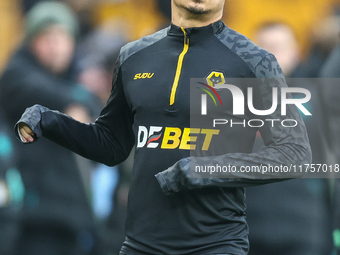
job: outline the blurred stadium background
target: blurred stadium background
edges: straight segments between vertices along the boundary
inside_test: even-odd
[[[305,57],[312,46],[313,40],[325,40],[330,37],[336,38],[339,31],[335,29],[336,24],[332,24],[332,18],[336,15],[339,10],[339,0],[316,0],[312,1],[304,0],[289,0],[285,1],[275,0],[226,0],[224,20],[228,26],[244,34],[253,39],[256,28],[261,24],[268,21],[281,21],[290,25],[294,29]],[[111,23],[112,25],[111,29],[122,29],[122,23],[128,40],[134,40],[150,33],[169,23],[169,0],[70,0],[66,1],[76,11],[83,26],[84,33],[99,26]],[[37,1],[31,0],[1,0],[0,5],[0,46],[0,72],[4,67],[10,55],[20,40],[24,26],[24,13]]]
[[[314,255],[339,254],[340,244],[340,216],[338,191],[340,184],[333,180],[300,181],[296,180],[282,184],[268,185],[264,188],[249,188],[249,217],[251,233],[250,240],[254,248],[250,255]],[[339,44],[340,0],[226,0],[223,20],[231,28],[245,35],[276,55],[287,77],[299,77],[314,78],[321,77],[323,68],[332,52]],[[170,24],[170,0],[59,0],[70,6],[76,14],[80,25],[80,33],[77,39],[75,62],[77,73],[77,81],[98,97],[103,105],[110,94],[111,77],[116,57],[121,46],[128,42],[150,34]],[[109,169],[99,165],[93,165],[78,159],[83,183],[95,216],[96,239],[83,233],[79,239],[84,251],[76,254],[108,255],[117,254],[124,237],[124,222],[128,189],[132,165],[131,158],[117,168]],[[40,0],[0,0],[0,77],[5,70],[11,57],[20,46],[24,37],[26,25],[25,14]],[[333,127],[319,127],[305,120],[310,134],[317,134],[310,140],[316,145],[312,151],[318,163],[340,161],[340,143],[334,138],[339,131],[338,111],[335,111]],[[15,245],[15,240],[20,236],[20,218],[8,217],[8,212],[2,213],[6,203],[2,203],[1,171],[8,171],[0,167],[0,255],[2,245],[7,242]],[[10,219],[19,229],[11,232],[14,240],[6,241],[1,223]],[[321,98],[313,101],[316,106],[326,104]],[[4,140],[0,140],[0,165],[2,158],[1,151],[4,147]],[[5,255],[19,254],[9,252],[14,247],[7,249]],[[87,247],[90,242],[98,242],[95,246]],[[91,249],[98,244],[102,249]],[[268,32],[272,28],[276,29],[274,33]],[[340,66],[340,55],[336,63]],[[333,77],[340,77],[340,71]],[[255,224],[261,222],[261,229]],[[276,201],[280,206],[273,205]]]

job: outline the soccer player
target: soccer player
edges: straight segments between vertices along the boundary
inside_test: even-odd
[[[275,57],[257,46],[244,36],[227,27],[221,20],[225,0],[172,0],[172,25],[152,35],[130,43],[122,48],[115,67],[111,97],[95,123],[87,124],[78,122],[59,112],[37,105],[27,109],[16,127],[23,142],[30,143],[42,136],[85,157],[110,165],[118,164],[128,156],[133,146],[136,145],[133,176],[129,196],[126,226],[126,239],[121,250],[122,254],[247,254],[249,249],[247,224],[245,218],[245,186],[267,183],[276,180],[275,178],[258,179],[239,172],[242,167],[299,164],[310,163],[311,153],[305,127],[295,106],[289,105],[285,118],[295,120],[300,124],[289,128],[267,122],[261,128],[244,127],[240,125],[231,128],[190,128],[190,78],[206,77],[212,85],[219,84],[230,78],[275,78],[279,87],[285,87],[284,78]],[[190,178],[190,165],[211,165],[217,162],[235,168],[236,172],[209,178]],[[268,110],[273,83],[264,83],[254,88],[254,104]],[[254,116],[247,109],[241,117],[233,115],[230,95],[224,90],[218,92],[222,101],[226,103],[220,113],[236,121],[249,120]],[[262,134],[266,147],[258,153],[251,153],[255,136],[258,128]],[[272,113],[260,118],[278,119],[281,106]],[[193,147],[202,148],[200,157],[189,157]],[[219,144],[213,150],[209,149],[210,144]]]

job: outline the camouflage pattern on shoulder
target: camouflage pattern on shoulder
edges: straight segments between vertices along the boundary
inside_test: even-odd
[[[241,58],[249,67],[257,78],[269,78],[281,76],[284,77],[281,69],[277,62],[275,57],[264,49],[258,46],[247,37],[226,26],[225,25],[221,32],[216,32],[216,37],[227,47]]]
[[[161,30],[151,35],[143,37],[140,39],[129,43],[122,47],[121,51],[120,52],[120,64],[121,64],[128,58],[132,55],[141,50],[157,42],[162,39],[167,35],[169,28],[169,27]]]

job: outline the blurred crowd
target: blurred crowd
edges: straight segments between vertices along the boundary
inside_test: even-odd
[[[110,167],[87,160],[44,139],[29,146],[17,142],[13,130],[13,126],[27,107],[37,104],[65,113],[82,122],[88,123],[94,121],[110,95],[112,74],[120,48],[128,42],[152,33],[169,25],[171,21],[170,0],[66,0],[62,1],[24,0],[0,0],[0,254],[7,255],[112,255],[117,254],[124,239],[124,226],[133,154],[125,162],[115,167]],[[287,79],[288,86],[304,87],[311,91],[312,97],[308,106],[314,116],[304,118],[313,152],[313,163],[340,164],[340,87],[336,86],[340,73],[340,0],[228,0],[225,5],[224,22],[230,27],[247,36],[259,45],[275,55]],[[336,179],[299,179],[285,182],[247,188],[247,218],[250,230],[250,255],[331,255],[340,254],[340,181]],[[259,150],[263,145],[259,136],[253,150]],[[317,81],[328,78],[333,81],[324,86]]]

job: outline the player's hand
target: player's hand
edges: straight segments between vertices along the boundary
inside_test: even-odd
[[[20,124],[19,122],[19,131],[23,140],[24,143],[30,142],[34,142],[34,140],[33,136],[35,136],[35,134],[31,129],[26,123],[21,122]]]

